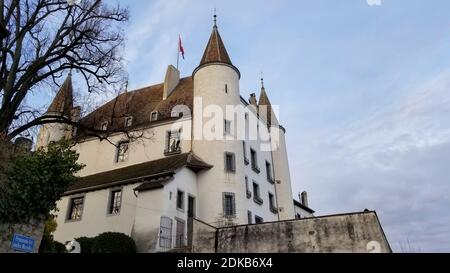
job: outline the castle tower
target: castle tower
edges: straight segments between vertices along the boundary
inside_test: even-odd
[[[66,118],[71,119],[74,111],[73,102],[73,90],[71,74],[69,74],[52,102],[49,107],[47,111],[44,115],[51,116],[62,116]],[[70,125],[59,123],[54,123],[50,124],[44,124],[40,129],[36,146],[39,148],[48,146],[51,142],[55,142],[64,139],[69,139],[72,134],[72,129]]]
[[[245,188],[242,162],[244,162],[242,151],[242,142],[235,140],[223,140],[228,135],[224,132],[225,115],[227,106],[237,106],[241,104],[239,87],[240,73],[231,61],[218,30],[215,21],[213,29],[199,66],[193,71],[194,91],[193,152],[208,163],[214,166],[210,171],[199,174],[198,181],[198,193],[201,197],[198,201],[198,214],[199,218],[209,223],[217,224],[224,219],[221,215],[223,211],[223,195],[229,193],[234,194],[236,206],[236,217],[232,220],[236,223],[247,223],[247,211],[242,209],[245,198]],[[209,130],[203,130],[211,125],[211,110],[218,110],[224,114],[220,114],[217,120],[221,120],[220,124],[215,124],[218,139],[203,133]],[[233,155],[235,162],[235,170],[230,173],[225,170],[225,153]],[[230,124],[232,128],[236,124]]]
[[[259,113],[262,118],[266,120],[268,127],[273,138],[272,140],[275,144],[273,148],[272,155],[274,177],[276,182],[276,188],[280,220],[287,220],[292,219],[295,215],[293,200],[289,165],[287,153],[285,135],[286,131],[285,128],[280,125],[275,114],[271,103],[266,92],[263,81],[262,79],[262,86],[258,105],[259,109]]]

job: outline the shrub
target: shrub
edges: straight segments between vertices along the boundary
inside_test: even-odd
[[[92,247],[92,253],[136,253],[136,246],[134,240],[130,237],[122,233],[108,232],[99,235],[94,239],[94,243]]]
[[[67,252],[64,244],[61,243],[53,240],[53,236],[46,234],[45,233],[42,239],[41,244],[39,248],[39,253],[65,253]]]
[[[32,219],[48,215],[49,211],[56,210],[56,203],[62,196],[70,184],[76,180],[75,173],[81,170],[84,166],[77,163],[78,155],[75,151],[71,150],[70,144],[66,142],[51,144],[47,150],[40,149],[34,152],[16,155],[6,158],[0,157],[8,162],[7,166],[2,166],[6,162],[0,162],[0,222],[15,223],[25,223]],[[5,145],[0,139],[0,148]]]
[[[66,253],[67,251],[65,245],[59,242],[55,241],[53,241],[53,251],[55,251],[51,253]]]
[[[81,253],[86,254],[92,253],[93,249],[92,249],[95,242],[96,238],[81,237],[75,239],[80,245],[81,249]]]

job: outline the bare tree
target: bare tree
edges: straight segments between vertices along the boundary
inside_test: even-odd
[[[27,105],[25,99],[32,93],[45,92],[44,88],[53,87],[61,85],[65,75],[73,70],[77,72],[86,84],[88,92],[103,92],[108,85],[119,84],[124,81],[121,53],[124,40],[122,26],[128,19],[128,11],[119,5],[111,6],[111,1],[91,0],[72,1],[64,0],[0,0],[0,22],[11,34],[0,40],[0,133],[11,139],[36,126],[52,123],[64,123],[81,129],[91,134],[103,133],[92,128],[86,128],[69,118],[59,115],[43,115],[31,105]]]

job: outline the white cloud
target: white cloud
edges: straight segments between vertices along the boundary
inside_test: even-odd
[[[450,71],[445,71],[440,74],[417,84],[415,88],[410,88],[388,106],[378,108],[377,112],[366,116],[354,117],[354,121],[339,128],[327,129],[310,133],[307,140],[299,139],[297,147],[300,161],[291,161],[293,170],[302,170],[294,173],[294,180],[311,191],[311,204],[320,214],[359,210],[366,208],[377,210],[393,247],[399,251],[407,245],[407,239],[414,247],[414,251],[449,251],[450,240],[441,235],[442,230],[450,227],[449,218],[445,211],[450,205],[448,176],[450,171],[447,167],[450,157],[450,93],[447,88],[450,84]]]

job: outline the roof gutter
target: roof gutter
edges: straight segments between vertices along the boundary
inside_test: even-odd
[[[130,184],[136,182],[142,182],[147,179],[154,179],[163,176],[172,176],[176,173],[173,171],[166,171],[168,172],[163,172],[156,174],[134,178],[123,180],[118,181],[110,183],[99,185],[88,187],[73,190],[67,191],[62,195],[65,196],[76,194],[83,193],[91,191],[99,190],[112,187],[126,184]]]

